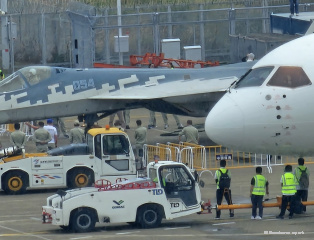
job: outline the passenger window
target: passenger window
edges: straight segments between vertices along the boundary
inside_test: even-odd
[[[235,87],[236,88],[246,87],[261,86],[274,68],[275,67],[272,66],[268,67],[263,67],[249,70],[237,83]]]
[[[312,84],[308,77],[302,68],[300,67],[285,66],[283,67],[279,67],[275,74],[272,77],[268,83],[267,86],[274,86],[290,88],[295,88]]]

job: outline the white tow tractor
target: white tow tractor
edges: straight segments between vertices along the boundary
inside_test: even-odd
[[[122,223],[124,222],[133,223],[143,228],[150,228],[159,226],[163,218],[167,219],[171,219],[201,212],[201,195],[198,183],[195,180],[189,168],[185,164],[168,161],[160,161],[156,163],[149,163],[147,167],[147,178],[138,178],[133,181],[125,181],[113,184],[106,180],[100,180],[96,182],[94,187],[64,191],[59,191],[54,195],[47,198],[47,205],[42,207],[43,223],[51,223],[65,229],[70,229],[76,232],[86,232],[94,229],[96,222],[105,223]]]
[[[48,151],[48,154],[44,153],[24,154],[14,154],[14,151],[9,153],[4,154],[0,160],[0,188],[9,194],[19,194],[24,193],[26,189],[55,188],[66,187],[73,188],[91,186],[96,181],[102,178],[106,178],[111,181],[115,181],[116,179],[121,177],[130,179],[136,178],[137,172],[134,154],[127,134],[117,128],[108,128],[95,128],[88,131],[86,144],[73,144]]]

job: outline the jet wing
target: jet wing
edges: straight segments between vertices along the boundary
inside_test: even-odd
[[[94,96],[88,99],[107,101],[115,101],[115,103],[121,102],[127,108],[145,107],[151,110],[161,112],[199,117],[207,116],[208,113],[212,108],[225,93],[232,83],[237,80],[250,69],[253,63],[240,63],[228,65],[202,69],[172,69],[151,69],[151,76],[145,84],[124,88],[120,87],[120,91],[113,91]],[[136,72],[133,77],[136,78]]]
[[[162,99],[166,101],[169,99],[173,99],[176,97],[184,96],[187,98],[196,96],[194,95],[213,93],[224,93],[228,89],[230,85],[250,69],[253,63],[241,63],[235,64],[208,68],[206,69],[191,70],[200,72],[195,79],[188,74],[184,75],[186,79],[179,79],[175,81],[167,82],[163,82],[162,80],[150,81],[147,82],[143,85],[121,89],[110,93],[105,93],[89,98],[92,99],[96,99],[135,100],[139,100]],[[180,71],[180,69],[175,70],[168,70],[171,71]]]
[[[157,84],[144,85],[131,88],[123,89],[123,90],[110,93],[107,93],[96,96],[91,97],[90,99],[127,99],[132,100],[166,99],[171,97],[184,96],[207,93],[212,92],[224,92],[230,86],[232,82],[236,81],[238,78],[234,76],[222,79],[196,79],[188,81],[182,80],[174,82],[170,82],[161,84],[155,83]]]

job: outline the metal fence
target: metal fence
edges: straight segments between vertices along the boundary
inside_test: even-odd
[[[172,143],[168,142],[167,144],[144,145],[144,150],[143,165],[145,166],[150,162],[158,160],[174,161],[184,163],[192,169],[196,169],[201,174],[205,172],[210,172],[212,175],[212,170],[220,169],[220,160],[225,159],[227,163],[227,167],[231,169],[234,168],[243,168],[261,166],[267,168],[268,172],[272,174],[272,167],[286,164],[297,165],[297,158],[292,156],[279,156],[260,153],[251,153],[238,151],[225,148],[220,145],[214,146],[203,146],[184,142],[176,143]],[[306,157],[305,160],[306,164],[314,163],[314,157]]]
[[[171,6],[167,6],[167,11],[161,12],[141,13],[139,8],[135,8],[133,13],[121,15],[121,27],[117,23],[118,15],[111,15],[109,10],[104,9],[101,17],[90,7],[85,11],[72,11],[57,13],[23,14],[9,14],[1,16],[1,20],[16,24],[16,35],[9,33],[9,45],[2,51],[11,52],[9,72],[27,65],[44,64],[73,67],[91,67],[94,61],[118,64],[119,54],[114,48],[114,36],[118,35],[120,28],[123,35],[129,35],[129,52],[124,53],[124,64],[129,65],[129,55],[143,55],[147,52],[158,53],[162,51],[160,43],[162,39],[179,38],[183,55],[183,46],[201,45],[202,61],[215,60],[230,62],[230,40],[229,35],[247,35],[251,33],[269,33],[269,14],[289,12],[289,5],[256,7],[213,9],[204,9],[203,5],[199,5],[199,9],[186,11],[174,11]],[[78,46],[82,49],[82,58],[86,60],[77,65],[75,52]],[[314,3],[300,5],[300,12],[313,11]],[[70,18],[71,14],[78,16],[81,20]],[[77,27],[84,21],[84,28]],[[80,37],[77,42],[77,36]]]

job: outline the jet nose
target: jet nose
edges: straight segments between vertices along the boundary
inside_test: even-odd
[[[227,94],[223,96],[209,113],[206,119],[205,124],[205,130],[208,137],[217,144],[219,144],[225,147],[231,148],[235,150],[242,145],[244,134],[244,120],[243,113],[235,101],[231,98],[231,94]]]

